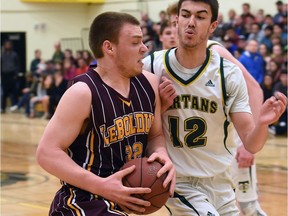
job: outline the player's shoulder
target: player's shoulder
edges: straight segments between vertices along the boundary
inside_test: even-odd
[[[216,45],[219,46],[223,47],[223,46],[220,42],[213,40],[208,40],[207,43],[207,48],[210,49],[211,47]]]

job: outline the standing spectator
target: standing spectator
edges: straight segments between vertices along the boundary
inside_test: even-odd
[[[265,65],[264,62],[263,58],[258,52],[258,42],[255,40],[250,40],[249,42],[248,40],[244,53],[240,56],[239,60],[250,73],[259,84],[261,84],[263,81],[265,71],[264,70]]]
[[[248,3],[243,3],[242,6],[242,12],[241,16],[243,20],[243,21],[246,25],[247,21],[248,16],[249,17],[254,20],[255,18],[255,16],[251,13],[250,9],[251,10],[250,4]]]
[[[59,41],[57,41],[54,45],[54,52],[52,58],[52,60],[54,63],[59,62],[63,62],[64,58],[64,54],[61,49],[61,45]]]
[[[12,106],[17,104],[17,80],[18,74],[20,67],[19,57],[17,53],[13,50],[13,46],[11,41],[5,41],[3,47],[3,51],[1,54],[1,78],[2,92],[3,96],[1,98],[1,113],[5,113],[6,109],[6,101],[8,97],[10,97],[11,103]]]
[[[42,54],[40,49],[36,49],[34,52],[34,56],[35,56],[33,60],[31,61],[30,66],[30,72],[31,72],[33,76],[37,76],[37,73],[38,65],[41,61],[41,54]]]
[[[287,16],[287,11],[286,13],[284,5],[282,1],[277,1],[276,3],[277,13],[274,15],[273,20],[275,24],[282,24],[284,23],[284,19],[288,18],[287,17],[286,14]]]

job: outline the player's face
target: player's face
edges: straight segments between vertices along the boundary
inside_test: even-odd
[[[211,23],[211,19],[212,15],[211,10],[209,5],[202,2],[184,1],[181,6],[178,18],[178,29],[179,45],[188,48],[196,47],[201,44],[206,47],[207,41],[210,34],[214,31],[217,26],[217,21]]]
[[[119,37],[119,41],[115,48],[116,53],[115,58],[116,63],[122,74],[127,77],[131,77],[136,76],[142,72],[142,69],[143,65],[142,60],[144,57],[144,55],[148,49],[147,48],[142,42],[143,36],[140,26],[128,24],[125,24],[120,32]]]
[[[163,32],[160,36],[160,40],[162,43],[163,50],[164,49],[169,49],[173,47],[176,47],[176,44],[175,31],[173,31],[173,28],[169,26],[170,27],[166,27]]]

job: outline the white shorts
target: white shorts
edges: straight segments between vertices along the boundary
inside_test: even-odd
[[[185,177],[178,177],[176,180],[176,185],[174,197],[167,200],[166,206],[171,215],[176,216],[239,216],[239,211],[236,205],[235,194],[232,181],[231,176],[228,170],[213,177],[207,178]]]
[[[235,187],[236,194],[236,198],[238,202],[249,202],[254,201],[258,199],[257,188],[256,165],[254,164],[248,168],[239,168],[236,159],[234,159],[232,163],[231,170],[232,177]]]

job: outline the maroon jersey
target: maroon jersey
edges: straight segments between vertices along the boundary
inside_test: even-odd
[[[85,129],[75,140],[68,149],[68,154],[78,165],[100,177],[106,177],[118,171],[126,161],[139,157],[144,157],[147,144],[148,134],[154,120],[155,102],[155,94],[152,87],[146,77],[142,74],[131,79],[130,84],[130,91],[128,99],[124,97],[112,88],[104,83],[99,75],[92,68],[86,73],[78,76],[74,78],[73,83],[81,81],[86,83],[89,87],[92,94],[91,109],[91,114]],[[127,215],[121,212],[117,206],[109,201],[85,191],[67,184],[63,181],[63,186],[57,193],[50,209],[50,215]],[[77,107],[73,107],[70,109],[77,109]],[[81,100],[78,105],[81,106]]]

